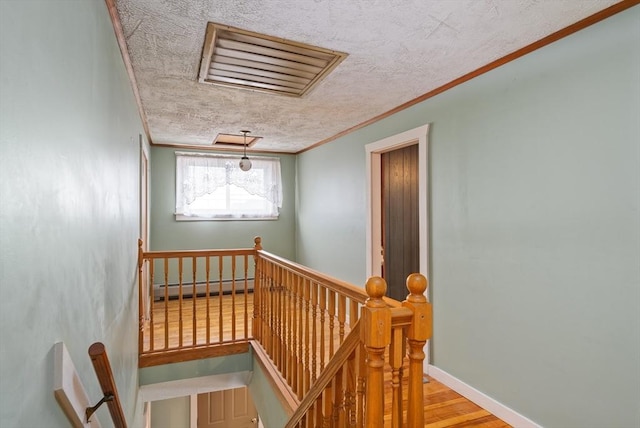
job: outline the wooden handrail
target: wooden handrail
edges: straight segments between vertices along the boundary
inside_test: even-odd
[[[100,385],[104,396],[102,402],[106,400],[115,428],[127,428],[127,423],[121,405],[107,354],[104,345],[100,342],[96,342],[89,347],[88,353],[91,359]]]
[[[143,259],[149,259],[180,258],[195,257],[229,256],[238,255],[254,255],[256,250],[252,248],[239,248],[237,249],[223,249],[187,250],[156,251],[149,251],[143,252]]]
[[[269,261],[275,265],[283,267],[290,271],[295,273],[301,277],[320,284],[347,297],[357,301],[363,304],[368,297],[365,291],[361,288],[340,280],[321,273],[305,266],[295,263],[276,255],[270,253],[264,250],[258,250],[258,257]]]

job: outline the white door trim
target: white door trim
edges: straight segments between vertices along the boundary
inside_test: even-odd
[[[381,246],[382,238],[381,234],[382,226],[381,203],[381,154],[390,151],[418,143],[419,160],[418,164],[419,194],[419,248],[420,272],[428,277],[428,147],[428,138],[429,124],[421,126],[404,132],[366,145],[367,203],[366,246],[366,267],[367,277],[381,275]]]

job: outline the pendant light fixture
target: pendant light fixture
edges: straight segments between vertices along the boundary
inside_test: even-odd
[[[246,152],[247,144],[246,140],[247,136],[247,133],[252,132],[247,130],[243,130],[240,132],[244,134],[244,156],[242,157],[240,161],[239,166],[242,171],[248,171],[250,170],[252,166],[251,162],[247,156]]]

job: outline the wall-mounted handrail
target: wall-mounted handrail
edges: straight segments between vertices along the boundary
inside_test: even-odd
[[[116,428],[127,428],[127,423],[121,405],[110,365],[104,344],[100,342],[96,342],[90,346],[88,352],[91,359],[100,385],[103,392],[104,396],[100,404],[106,401],[115,427]],[[96,410],[94,408],[91,413]],[[91,410],[92,408],[87,409]]]

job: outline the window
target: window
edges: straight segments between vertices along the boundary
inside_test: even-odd
[[[239,168],[237,156],[215,155],[209,154],[176,152],[176,220],[226,219],[277,219],[282,205],[282,197],[280,159],[268,157],[251,157],[252,169],[245,172]]]

